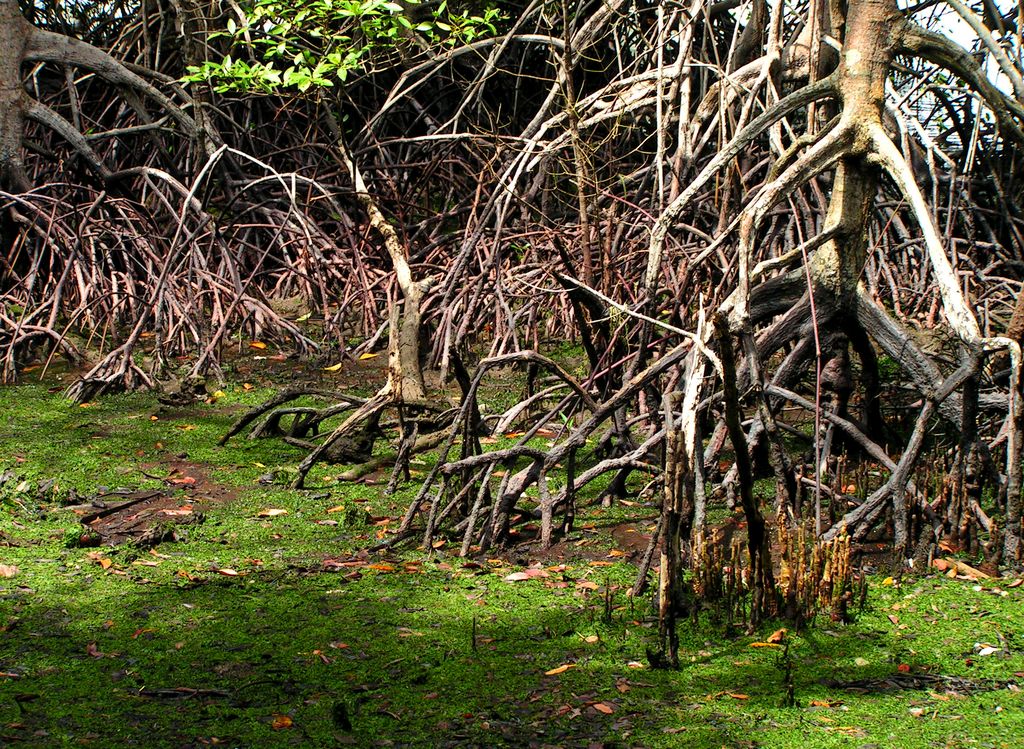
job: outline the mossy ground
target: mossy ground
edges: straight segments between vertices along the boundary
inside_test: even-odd
[[[890,587],[874,580],[868,607],[850,626],[825,622],[791,637],[797,707],[785,707],[777,650],[749,647],[778,625],[768,625],[757,637],[727,635],[713,620],[681,627],[683,665],[679,671],[651,670],[645,655],[657,635],[649,603],[625,597],[635,573],[609,530],[628,521],[644,531],[657,513],[651,502],[586,511],[577,534],[541,563],[546,575],[509,583],[508,574],[536,560],[529,552],[468,563],[441,549],[382,557],[352,557],[396,524],[416,486],[385,498],[379,484],[332,485],[337,466],[319,468],[305,493],[257,483],[276,468],[285,477],[302,453],[277,441],[234,440],[222,449],[215,442],[242,408],[266,398],[268,390],[237,385],[216,402],[168,412],[149,395],[109,396],[81,409],[40,385],[0,389],[0,467],[16,474],[0,498],[0,562],[11,576],[0,578],[0,745],[121,747],[466,746],[553,747],[1015,747],[1024,740],[1024,697],[1009,687],[963,696],[935,690],[858,693],[826,685],[825,681],[883,678],[902,671],[1012,682],[1024,671],[1024,587],[923,576]],[[70,489],[87,496],[101,487],[166,487],[168,471],[192,466],[206,476],[187,498],[202,502],[212,483],[230,488],[229,498],[204,503],[205,523],[187,528],[187,540],[155,547],[73,548],[64,542],[79,520],[60,503]],[[992,643],[1006,652],[977,656],[975,643]],[[36,490],[47,479],[57,480],[44,496]]]

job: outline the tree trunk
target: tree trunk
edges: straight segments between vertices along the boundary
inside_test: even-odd
[[[27,191],[31,186],[25,173],[21,152],[21,145],[25,112],[29,102],[22,83],[21,67],[32,29],[21,13],[16,0],[0,0],[0,52],[0,186],[15,191]]]

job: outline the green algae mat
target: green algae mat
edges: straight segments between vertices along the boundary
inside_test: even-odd
[[[681,669],[651,669],[648,652],[657,642],[652,602],[628,597],[638,557],[657,517],[656,499],[643,498],[611,508],[585,507],[575,534],[544,555],[527,545],[490,558],[462,559],[441,539],[429,553],[410,547],[380,555],[364,552],[389,535],[415,493],[415,477],[393,497],[383,496],[387,475],[338,485],[339,466],[318,467],[306,492],[285,488],[301,451],[275,441],[236,439],[221,449],[215,443],[240,413],[271,393],[239,383],[207,401],[176,409],[148,395],[107,396],[80,408],[40,385],[0,389],[0,747],[861,747],[1019,747],[1024,739],[1024,590],[1019,577],[983,578],[947,572],[901,579],[872,578],[867,605],[850,625],[826,621],[784,637],[789,651],[766,646],[782,624],[770,623],[753,635],[728,631],[712,610],[681,627]],[[788,672],[796,705],[785,707]]]

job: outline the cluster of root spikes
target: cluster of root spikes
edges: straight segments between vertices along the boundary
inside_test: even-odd
[[[748,629],[755,623],[775,614],[798,628],[810,624],[821,614],[833,621],[848,621],[853,607],[862,605],[866,591],[866,579],[855,572],[852,560],[850,537],[844,532],[829,540],[816,540],[812,529],[804,523],[791,528],[784,523],[777,525],[777,545],[779,556],[773,590],[757,608],[754,600],[749,556],[744,539],[736,537],[730,539],[718,529],[694,532],[690,547],[689,598],[696,604],[689,610],[694,619],[702,609],[709,611],[728,628]]]

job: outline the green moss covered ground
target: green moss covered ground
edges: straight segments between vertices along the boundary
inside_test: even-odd
[[[416,487],[385,498],[379,484],[334,485],[337,466],[318,469],[305,493],[283,488],[301,452],[276,442],[237,439],[221,449],[215,443],[241,409],[266,397],[269,390],[229,387],[217,402],[168,411],[149,395],[109,396],[81,409],[41,385],[0,389],[0,471],[9,472],[0,492],[0,746],[63,747],[376,747],[1017,747],[1024,743],[1024,697],[1005,682],[1024,681],[1024,587],[1012,587],[1014,579],[971,581],[938,575],[904,579],[898,587],[874,579],[867,607],[850,626],[824,621],[790,639],[797,706],[783,707],[783,675],[777,649],[751,647],[779,625],[768,624],[756,637],[729,635],[710,618],[681,629],[684,665],[679,671],[651,670],[645,652],[656,643],[650,603],[625,597],[636,572],[618,529],[648,530],[657,510],[649,503],[586,511],[579,533],[542,560],[529,551],[469,562],[448,554],[448,547],[375,557],[357,554],[396,525]],[[179,540],[154,546],[78,547],[79,516],[61,505],[102,488],[162,488],[204,520],[181,528]],[[941,681],[920,689],[878,689],[885,681],[942,675],[993,688],[949,693]],[[857,692],[831,684],[856,679],[869,685]],[[535,569],[525,581],[505,579],[525,567]]]

